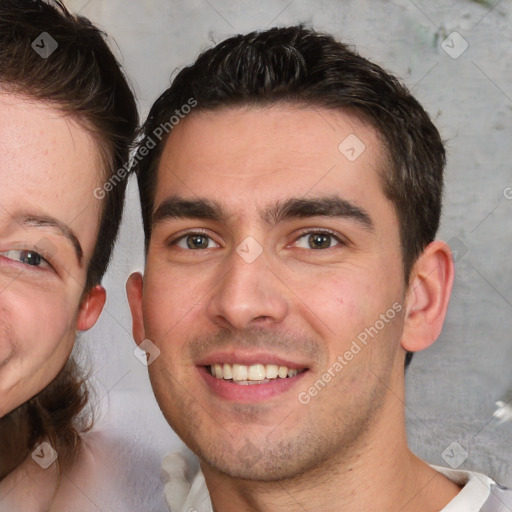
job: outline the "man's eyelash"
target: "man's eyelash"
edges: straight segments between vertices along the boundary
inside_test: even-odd
[[[191,231],[183,233],[180,233],[173,235],[167,239],[166,244],[166,245],[170,246],[174,245],[181,240],[182,240],[187,237],[196,235],[203,236],[204,236],[213,240],[213,236],[212,238],[207,232],[202,231],[199,229],[197,230]]]
[[[322,235],[322,234],[331,236],[337,240],[340,244],[347,245],[348,241],[338,233],[325,228],[307,228],[302,231],[296,236],[295,241],[296,241],[306,235],[311,234],[318,234]]]

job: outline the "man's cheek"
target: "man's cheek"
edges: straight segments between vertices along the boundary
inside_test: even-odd
[[[324,307],[325,316],[329,315],[329,323],[339,344],[339,350],[341,350],[357,336],[367,325],[372,316],[371,309],[368,303],[368,296],[366,292],[362,291],[356,291],[345,289],[343,293],[334,294],[334,299],[327,302]]]
[[[169,321],[181,315],[192,308],[199,299],[205,294],[206,290],[198,289],[194,277],[186,278],[170,273],[157,275],[153,273],[144,285],[143,307],[147,317],[152,311],[160,311],[165,312],[165,317]]]

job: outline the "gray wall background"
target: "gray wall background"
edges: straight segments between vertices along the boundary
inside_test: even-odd
[[[68,7],[87,16],[109,33],[137,93],[142,117],[167,85],[174,71],[193,61],[200,51],[232,34],[273,26],[304,22],[356,46],[360,53],[400,76],[431,114],[448,145],[445,205],[440,236],[456,249],[456,280],[448,316],[441,338],[433,347],[415,356],[407,377],[407,417],[411,446],[417,454],[432,463],[443,465],[462,463],[459,468],[475,469],[491,476],[512,487],[512,421],[500,422],[493,415],[498,400],[512,400],[512,260],[512,187],[512,117],[512,1],[428,0],[271,0],[231,2],[227,0],[67,0]],[[80,346],[86,350],[95,386],[98,427],[122,438],[134,462],[155,472],[151,484],[157,489],[160,456],[173,449],[184,449],[163,419],[152,395],[145,368],[134,356],[130,317],[123,286],[129,273],[143,268],[142,231],[135,183],[131,182],[123,226],[113,263],[104,282],[109,294],[106,310],[95,328],[81,337]],[[463,39],[447,38],[455,30]]]

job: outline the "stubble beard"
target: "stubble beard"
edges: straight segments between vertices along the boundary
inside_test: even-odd
[[[226,429],[209,414],[204,422],[200,417],[207,414],[194,397],[184,392],[183,387],[176,383],[174,378],[164,369],[167,382],[165,396],[160,397],[157,389],[155,393],[160,403],[170,396],[171,408],[162,407],[164,415],[171,426],[188,447],[200,458],[203,470],[209,470],[227,477],[255,482],[279,482],[305,479],[309,485],[327,473],[338,472],[343,466],[348,467],[359,451],[383,404],[387,386],[383,379],[372,372],[371,384],[360,394],[363,400],[350,402],[350,408],[343,402],[329,413],[328,418],[306,416],[306,422],[292,422],[293,431],[290,431],[290,423],[286,421],[289,411],[283,411],[282,417],[265,433],[251,422],[264,413],[264,406],[253,404],[239,406],[236,416],[240,418],[239,430],[245,432],[241,435]],[[308,406],[292,404],[307,410]]]

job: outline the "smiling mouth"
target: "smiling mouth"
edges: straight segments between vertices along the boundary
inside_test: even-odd
[[[206,367],[210,374],[217,379],[228,381],[234,384],[243,385],[250,385],[267,383],[281,379],[285,379],[292,378],[305,371],[307,368],[289,368],[285,366],[273,364],[256,364],[248,366],[239,364],[218,363]]]

